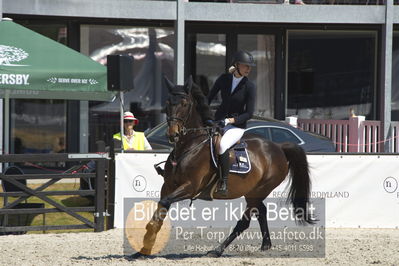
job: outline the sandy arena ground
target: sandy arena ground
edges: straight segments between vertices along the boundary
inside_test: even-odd
[[[252,258],[248,256],[223,256],[219,258],[209,258],[191,254],[187,252],[179,255],[173,254],[160,257],[154,256],[150,258],[139,260],[133,260],[123,254],[123,230],[116,229],[99,233],[75,233],[53,234],[36,234],[0,236],[1,253],[0,257],[1,265],[163,265],[213,265],[294,265],[341,265],[345,264],[360,265],[370,264],[393,265],[399,265],[399,229],[326,229],[326,258]]]

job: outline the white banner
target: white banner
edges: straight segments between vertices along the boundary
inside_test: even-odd
[[[322,197],[326,199],[326,227],[371,228],[397,228],[399,225],[399,157],[392,155],[308,155],[308,159],[311,171],[312,189],[312,197]],[[271,193],[271,197],[279,197],[286,186],[287,179]]]
[[[312,182],[312,197],[321,197],[326,199],[326,227],[371,228],[397,228],[399,224],[399,156],[389,155],[308,155]],[[124,153],[116,155],[115,227],[123,229],[123,199],[128,197],[151,198],[158,199],[164,179],[156,173],[153,165],[167,159],[168,154],[156,153]],[[286,197],[284,190],[287,184],[287,180],[273,191],[269,197]]]
[[[116,228],[124,228],[123,210],[124,198],[154,198],[155,202],[160,196],[160,192],[163,182],[163,177],[157,174],[157,173],[153,165],[166,160],[169,154],[163,153],[122,153],[116,154],[115,163],[115,209],[114,224]]]

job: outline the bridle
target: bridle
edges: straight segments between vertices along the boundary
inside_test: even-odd
[[[185,117],[173,116],[172,115],[167,117],[168,127],[170,122],[175,122],[179,123],[179,131],[177,137],[181,134],[183,136],[192,131],[201,131],[206,133],[198,135],[192,137],[198,137],[206,135],[207,137],[203,140],[197,144],[184,151],[179,155],[176,154],[177,150],[178,140],[171,142],[174,144],[174,148],[171,154],[171,163],[173,167],[173,171],[175,171],[177,166],[181,160],[194,151],[200,148],[205,144],[209,142],[214,135],[219,133],[217,128],[212,127],[187,128],[187,122],[191,115],[194,104],[193,99],[187,94],[183,92],[174,92],[171,96],[180,96],[188,100],[189,104],[189,111]],[[172,99],[172,104],[176,103],[176,99]],[[171,101],[167,104],[170,105]]]
[[[188,118],[191,116],[193,106],[193,102],[191,98],[190,100],[190,96],[182,92],[177,92],[179,93],[173,93],[173,96],[181,96],[184,98],[189,99],[189,111],[187,115],[183,118],[176,116],[169,116],[168,115],[167,120],[169,126],[169,122],[176,122],[180,123],[179,130],[179,134],[186,135],[190,129],[187,129],[186,125],[187,123]]]

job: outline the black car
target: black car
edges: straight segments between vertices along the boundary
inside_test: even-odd
[[[336,152],[335,147],[331,140],[326,137],[313,133],[303,131],[283,122],[262,120],[256,119],[252,119],[247,122],[247,127],[245,134],[249,133],[258,135],[268,140],[270,140],[276,143],[289,142],[295,143],[299,145],[307,152]],[[146,136],[153,149],[172,149],[173,145],[169,143],[166,136],[167,124],[168,123],[164,122],[146,132]]]

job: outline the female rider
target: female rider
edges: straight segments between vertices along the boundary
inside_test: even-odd
[[[222,101],[215,114],[215,121],[223,120],[223,135],[221,139],[218,154],[218,169],[220,182],[217,193],[225,197],[228,194],[227,183],[230,165],[229,156],[229,149],[240,140],[244,133],[247,121],[251,118],[254,112],[256,93],[256,87],[248,78],[252,66],[256,66],[253,57],[249,52],[240,50],[234,56],[229,72],[218,77],[209,94],[208,99],[209,104],[220,90]]]

